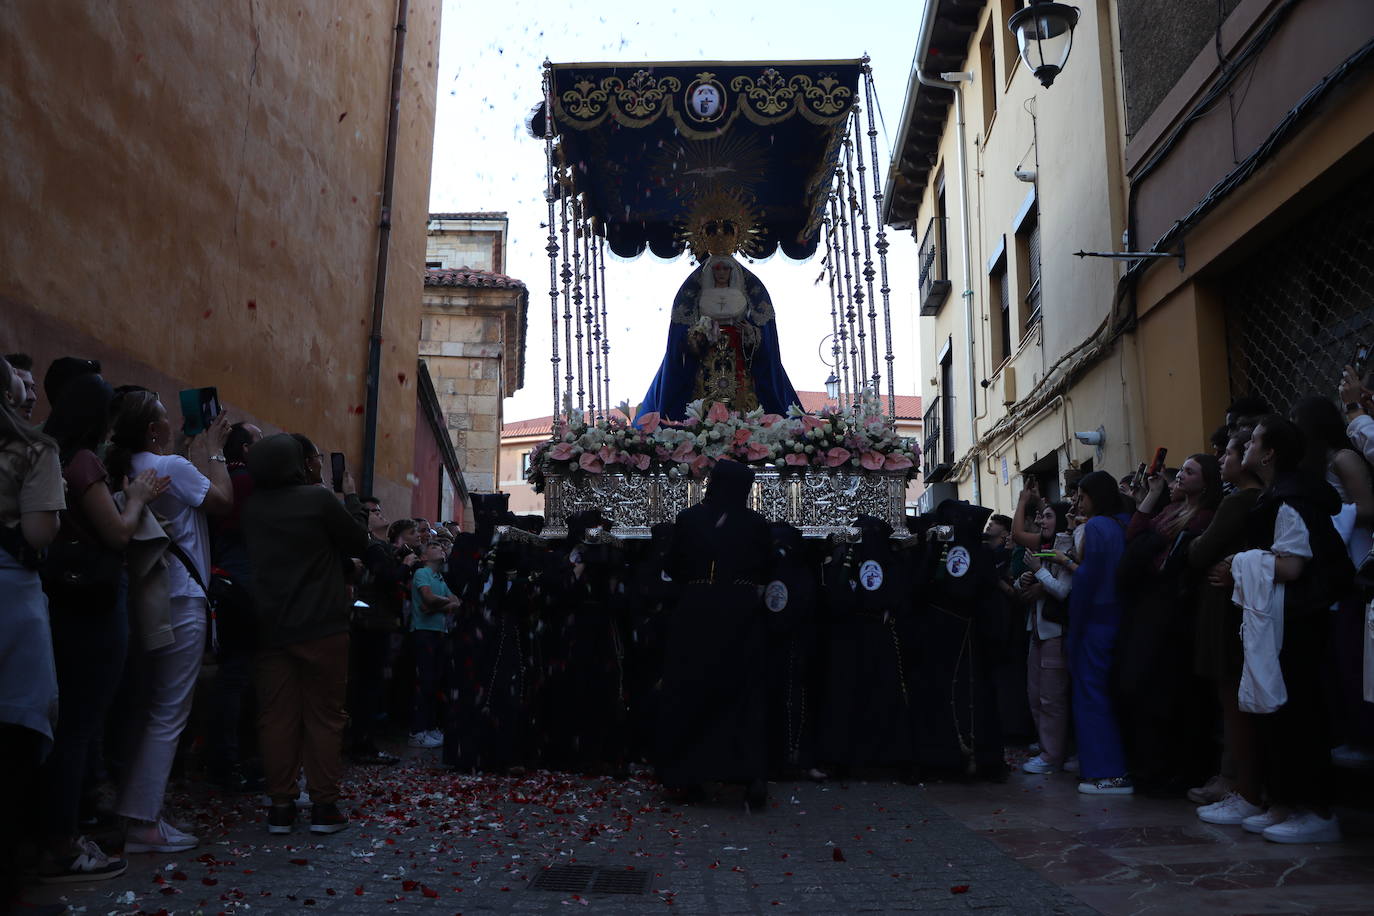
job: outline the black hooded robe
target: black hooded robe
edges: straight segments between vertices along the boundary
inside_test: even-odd
[[[680,597],[667,619],[663,677],[659,700],[657,765],[662,782],[669,787],[687,787],[707,781],[747,783],[767,777],[767,624],[759,590],[767,583],[771,540],[768,520],[745,505],[754,472],[737,462],[721,461],[715,466],[704,502],[678,513],[669,565],[672,580],[681,587]]]

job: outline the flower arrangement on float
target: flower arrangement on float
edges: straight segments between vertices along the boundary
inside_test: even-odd
[[[531,450],[529,480],[537,492],[543,492],[547,475],[664,474],[671,478],[704,477],[716,462],[723,459],[795,473],[834,472],[902,472],[908,480],[918,474],[920,449],[914,439],[898,435],[894,421],[883,413],[878,398],[868,392],[858,404],[842,408],[830,407],[811,415],[794,406],[785,417],[758,409],[748,412],[731,411],[717,401],[707,409],[701,399],[688,404],[684,421],[665,420],[656,413],[643,414],[632,424],[630,404],[624,402],[612,415],[593,418],[576,409],[560,422],[552,437]]]

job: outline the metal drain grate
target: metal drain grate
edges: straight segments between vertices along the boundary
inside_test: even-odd
[[[597,870],[590,866],[574,865],[558,865],[547,868],[538,875],[530,885],[530,889],[567,893],[584,892]]]
[[[634,895],[643,894],[648,888],[650,873],[646,871],[622,869],[602,869],[597,872],[589,893],[598,894],[625,894]]]
[[[647,892],[651,876],[650,872],[624,868],[597,868],[581,865],[556,865],[546,869],[536,876],[529,886],[530,890],[552,891],[562,893],[612,894],[620,895],[638,895]]]

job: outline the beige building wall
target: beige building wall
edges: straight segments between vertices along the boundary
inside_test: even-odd
[[[232,415],[307,434],[325,451],[342,451],[355,470],[361,462],[366,384],[397,7],[395,0],[365,0],[303,16],[297,5],[184,0],[175,3],[68,0],[0,4],[0,204],[8,229],[0,234],[0,306],[6,350],[32,353],[40,371],[61,354],[98,358],[112,383],[140,383],[159,391],[175,415],[177,389],[214,385]],[[415,363],[434,128],[440,1],[412,0],[406,36],[380,379],[376,489],[389,505],[408,505],[416,412]]]
[[[1014,3],[987,2],[967,46],[964,66],[974,77],[963,85],[971,286],[966,292],[957,125],[953,95],[922,85],[917,91],[948,100],[948,111],[913,227],[911,245],[894,244],[895,256],[912,258],[937,208],[937,189],[944,181],[948,276],[953,285],[938,315],[921,319],[923,401],[930,406],[938,395],[954,396],[952,424],[940,434],[953,437],[957,497],[972,500],[977,473],[982,504],[1004,512],[1013,508],[1021,487],[1019,472],[1054,454],[1060,470],[1091,460],[1094,467],[1124,473],[1137,456],[1140,418],[1136,385],[1123,385],[1120,371],[1134,372],[1133,344],[1118,341],[1105,362],[1071,377],[1080,356],[1103,356],[1103,347],[1080,349],[1111,316],[1120,267],[1112,260],[1074,257],[1073,251],[1117,251],[1124,223],[1124,191],[1112,2],[1083,3],[1069,63],[1050,89],[1043,88],[1020,60],[1005,24]],[[1028,227],[1039,219],[1040,319],[1028,324],[1033,266]],[[1001,347],[1000,281],[1008,284],[1011,317],[1009,353]],[[1106,446],[1101,450],[1075,442],[1073,432],[1103,428]],[[940,390],[940,356],[947,351],[952,365],[952,390]],[[971,354],[964,299],[973,313]]]
[[[540,435],[505,436],[500,440],[500,471],[499,490],[510,495],[509,504],[511,511],[520,514],[542,514],[544,509],[544,495],[535,492],[525,478],[526,457],[533,448],[549,437],[547,433]]]
[[[508,221],[504,212],[481,213],[475,212],[460,214],[430,214],[426,263],[427,268],[453,268],[466,267],[496,273],[505,273],[505,249]]]

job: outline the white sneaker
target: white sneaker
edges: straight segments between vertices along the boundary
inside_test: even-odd
[[[443,740],[443,731],[437,728],[429,730],[426,734],[431,736],[442,744]]]
[[[1132,782],[1127,776],[1090,780],[1086,780],[1079,783],[1078,788],[1079,793],[1089,795],[1132,795],[1134,791]]]
[[[441,737],[435,737],[431,732],[416,732],[409,735],[408,745],[413,748],[431,749],[442,746],[443,742]]]
[[[1042,756],[1038,755],[1030,758],[1022,764],[1022,771],[1029,774],[1052,774],[1058,772],[1060,767],[1047,762]]]
[[[1209,824],[1233,826],[1241,824],[1248,817],[1261,814],[1263,809],[1249,802],[1238,793],[1232,792],[1219,802],[1199,807],[1196,812],[1199,819]]]
[[[178,829],[164,820],[160,819],[154,823],[141,823],[131,824],[128,830],[124,850],[126,854],[155,852],[160,853],[173,853],[187,851],[199,845],[199,839]]]
[[[1076,756],[1071,756],[1065,760],[1062,769],[1066,772],[1078,774],[1080,767],[1079,758]]]
[[[1246,817],[1242,821],[1242,826],[1244,830],[1251,833],[1260,834],[1264,833],[1267,829],[1280,823],[1289,816],[1289,812],[1285,809],[1278,806],[1273,806],[1262,813]]]
[[[1191,788],[1187,791],[1187,798],[1194,803],[1200,805],[1214,804],[1223,800],[1233,789],[1233,785],[1230,779],[1218,774],[1210,778],[1203,786]]]
[[[1273,842],[1289,844],[1322,843],[1333,843],[1340,842],[1342,837],[1339,821],[1333,816],[1323,818],[1310,811],[1297,811],[1284,820],[1265,829],[1262,834],[1265,839]]]

